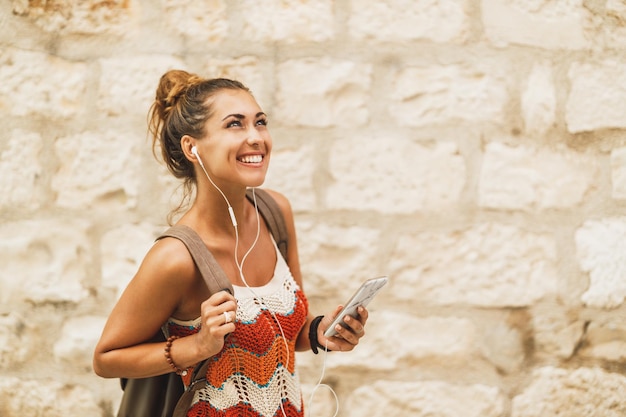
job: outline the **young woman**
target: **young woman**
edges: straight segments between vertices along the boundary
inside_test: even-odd
[[[187,197],[195,189],[194,201],[177,223],[188,226],[198,233],[233,285],[234,294],[222,291],[211,295],[184,244],[175,238],[163,238],[153,245],[110,315],[94,354],[94,370],[100,376],[110,378],[138,378],[177,372],[188,385],[192,368],[204,359],[211,358],[206,384],[195,398],[187,416],[304,416],[303,403],[294,360],[296,351],[325,347],[333,351],[351,351],[363,335],[368,312],[360,307],[358,319],[346,318],[347,328],[337,326],[338,335],[326,339],[323,334],[342,307],[315,321],[310,314],[301,276],[292,210],[287,199],[277,192],[267,190],[277,202],[286,220],[289,242],[286,260],[281,256],[269,231],[254,206],[246,197],[246,189],[260,186],[264,181],[270,160],[272,141],[268,128],[268,118],[247,88],[239,82],[226,79],[204,79],[181,70],[171,70],[162,76],[150,114],[150,130],[153,136],[153,149],[158,146],[169,169],[178,178],[183,179]],[[147,343],[161,327],[169,339],[163,343]]]

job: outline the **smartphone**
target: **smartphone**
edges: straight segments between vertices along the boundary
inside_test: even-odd
[[[336,325],[339,324],[348,329],[348,325],[344,322],[344,316],[349,315],[355,318],[358,316],[357,309],[360,306],[366,307],[369,303],[387,282],[389,277],[383,276],[381,277],[369,279],[363,283],[346,304],[343,309],[324,333],[324,337],[330,337],[335,335],[338,333],[335,329]]]

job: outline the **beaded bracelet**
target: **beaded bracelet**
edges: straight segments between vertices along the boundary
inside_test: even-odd
[[[185,370],[180,369],[174,362],[171,356],[170,352],[172,345],[173,341],[180,338],[177,336],[171,336],[166,340],[166,344],[164,350],[164,355],[168,364],[172,367],[176,374],[182,376],[186,376],[188,372],[185,368]]]

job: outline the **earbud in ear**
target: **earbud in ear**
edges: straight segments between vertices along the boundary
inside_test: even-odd
[[[197,151],[197,147],[194,145],[191,149],[191,153],[194,154],[197,158],[199,157]]]

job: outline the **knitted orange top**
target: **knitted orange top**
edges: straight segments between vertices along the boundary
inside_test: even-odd
[[[221,416],[234,417],[300,417],[304,416],[303,404],[298,375],[295,365],[295,342],[308,315],[308,303],[306,297],[293,278],[286,263],[276,247],[277,259],[273,278],[265,286],[252,288],[233,286],[238,305],[236,317],[236,330],[226,338],[224,347],[220,353],[211,358],[206,377],[206,386],[197,391],[187,417]],[[200,319],[189,321],[181,321],[171,318],[166,325],[169,335],[185,336],[197,332],[200,327]],[[184,385],[190,384],[191,372],[183,379]]]

